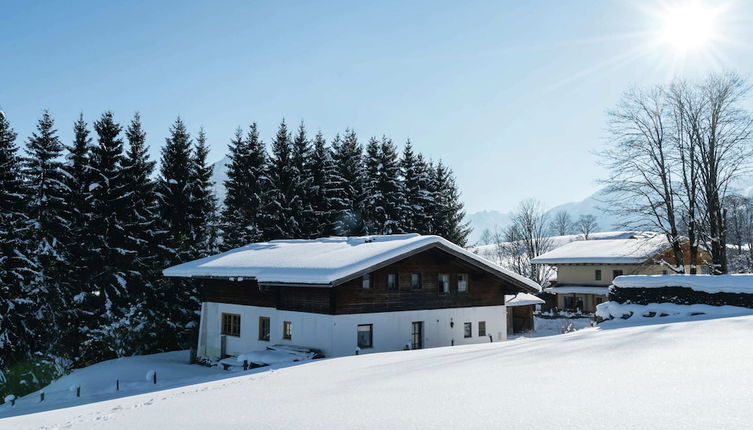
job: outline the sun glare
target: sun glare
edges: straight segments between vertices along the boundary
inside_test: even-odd
[[[717,36],[715,25],[715,11],[698,2],[689,2],[684,4],[678,4],[667,8],[664,15],[661,42],[671,46],[678,52],[684,53],[708,48]]]

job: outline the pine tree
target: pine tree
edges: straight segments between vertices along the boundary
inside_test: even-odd
[[[271,144],[269,161],[266,174],[269,181],[269,186],[264,213],[264,234],[266,240],[296,238],[300,237],[301,228],[298,217],[302,212],[302,201],[298,193],[297,172],[293,164],[291,136],[283,119]]]
[[[5,369],[11,363],[28,357],[32,350],[32,331],[36,327],[30,326],[31,310],[26,299],[26,290],[28,262],[27,244],[25,240],[26,210],[23,196],[24,192],[21,173],[22,165],[15,142],[16,134],[10,125],[4,113],[0,110],[0,206],[2,210],[0,214],[0,370]]]
[[[27,140],[26,151],[29,157],[24,160],[25,194],[29,226],[29,242],[31,246],[29,256],[35,268],[29,287],[29,298],[35,310],[32,315],[35,324],[33,344],[45,349],[44,353],[65,352],[56,350],[60,346],[56,341],[61,334],[66,335],[72,323],[72,316],[69,311],[71,298],[66,276],[67,272],[67,250],[68,236],[71,225],[70,218],[70,208],[67,201],[68,191],[62,158],[63,146],[57,135],[52,117],[48,111],[44,111],[37,125],[37,131]]]
[[[356,132],[347,129],[343,138],[336,137],[332,144],[333,152],[333,159],[337,169],[334,180],[338,198],[333,201],[336,214],[335,227],[335,234],[343,236],[361,235],[365,233],[365,228],[362,217],[362,211],[364,199],[364,181],[363,150],[357,139]]]
[[[460,246],[465,246],[470,230],[468,224],[463,222],[465,215],[464,206],[460,199],[460,193],[457,187],[451,170],[440,161],[434,170],[433,179],[434,183],[433,187],[435,203],[436,204],[432,233],[441,236],[450,241]]]
[[[336,183],[334,181],[336,170],[330,149],[326,147],[326,142],[320,131],[314,138],[313,149],[307,163],[306,170],[310,178],[308,194],[313,214],[312,218],[314,225],[309,228],[312,237],[322,237],[336,234],[335,229],[335,213],[333,209],[336,205],[337,193]]]
[[[262,240],[262,221],[261,216],[263,209],[265,192],[267,188],[266,167],[266,155],[263,142],[259,138],[257,127],[255,123],[250,126],[245,140],[239,127],[229,146],[230,158],[225,185],[226,192],[221,216],[222,236],[222,248],[226,250]]]
[[[191,182],[190,180],[192,205],[191,220],[193,235],[192,241],[194,245],[193,258],[202,258],[216,251],[216,199],[213,192],[213,184],[211,180],[214,167],[206,161],[209,151],[204,130],[200,129],[192,155]]]
[[[296,204],[293,208],[293,217],[297,220],[299,227],[299,234],[298,238],[315,238],[319,236],[318,224],[314,210],[314,204],[311,192],[312,173],[310,169],[309,160],[312,154],[312,146],[311,142],[307,137],[306,130],[302,121],[292,142],[291,157],[291,163],[294,169],[293,180],[293,195],[297,196]]]

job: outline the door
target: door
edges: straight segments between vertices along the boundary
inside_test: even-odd
[[[423,349],[423,321],[417,322],[412,322],[412,332],[411,349]]]

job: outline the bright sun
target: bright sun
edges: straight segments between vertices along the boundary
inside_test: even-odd
[[[661,42],[672,46],[677,52],[686,53],[690,51],[702,50],[709,47],[716,37],[715,20],[716,11],[706,7],[699,2],[692,2],[676,5],[667,8],[664,12],[663,27],[661,35]]]

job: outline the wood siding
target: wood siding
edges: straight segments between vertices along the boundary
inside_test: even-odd
[[[331,288],[315,287],[267,286],[260,287],[255,280],[234,281],[219,279],[208,279],[200,280],[201,301],[270,307],[284,310],[328,314],[347,314],[415,310],[504,305],[504,294],[515,294],[519,290],[508,282],[476,267],[442,250],[433,248],[411,256],[370,273],[371,277],[370,288],[364,290],[360,277]],[[443,293],[437,286],[438,274],[449,274],[450,293]],[[390,273],[398,273],[398,290],[388,290],[386,277]],[[422,289],[412,289],[410,283],[411,273],[422,273]],[[467,292],[458,292],[457,274],[468,274]]]

